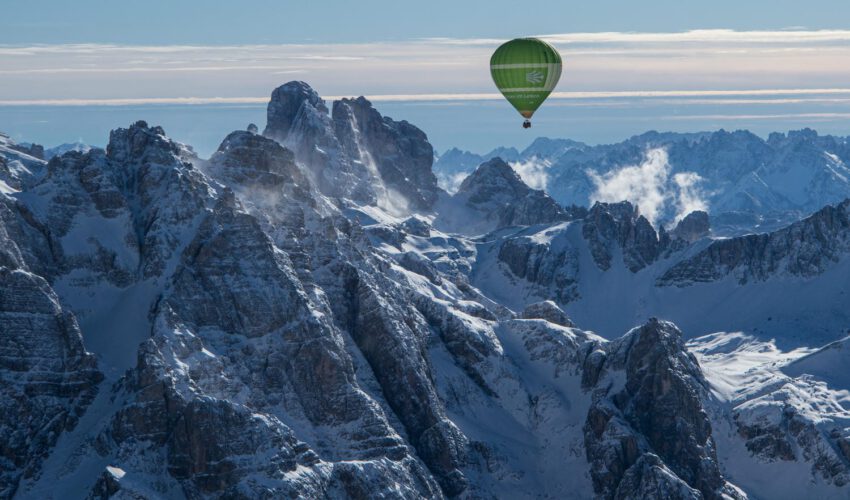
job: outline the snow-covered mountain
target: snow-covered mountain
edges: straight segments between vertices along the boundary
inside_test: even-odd
[[[9,194],[20,190],[25,183],[38,177],[42,174],[45,163],[43,159],[43,149],[39,146],[21,146],[4,134],[0,132],[0,193]]]
[[[846,423],[848,380],[836,374],[850,321],[843,296],[850,267],[850,202],[829,206],[785,229],[759,236],[713,239],[707,213],[694,210],[669,230],[659,229],[630,202],[598,203],[587,209],[561,206],[497,157],[481,164],[453,195],[439,188],[432,170],[433,151],[422,130],[379,114],[366,99],[344,99],[329,106],[304,82],[290,82],[272,92],[264,135],[254,127],[229,134],[208,160],[143,121],[112,131],[106,150],[69,151],[46,162],[3,142],[0,223],[0,426],[0,497],[5,498],[748,498],[846,498],[850,489],[850,427]],[[540,154],[559,155],[582,145],[552,141],[538,143]]]
[[[754,230],[762,231],[776,229],[815,211],[827,204],[837,203],[850,196],[850,141],[844,137],[820,136],[813,130],[804,130],[772,134],[765,140],[747,131],[688,134],[648,132],[617,144],[590,146],[570,140],[539,138],[523,151],[506,159],[529,184],[545,189],[560,204],[590,207],[594,201],[619,201],[627,199],[639,205],[644,213],[658,212],[660,221],[670,225],[694,209],[703,209],[711,214],[717,234],[737,234]],[[444,188],[452,190],[479,164],[491,158],[496,152],[481,156],[454,149],[439,157],[434,169]],[[664,151],[664,156],[652,155],[655,151]]]

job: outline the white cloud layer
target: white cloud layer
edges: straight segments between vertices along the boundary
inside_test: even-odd
[[[694,172],[683,172],[670,176],[671,168],[666,150],[659,148],[647,151],[644,161],[638,165],[625,166],[601,175],[589,170],[587,173],[597,189],[591,196],[591,202],[618,202],[626,200],[637,206],[640,212],[644,216],[655,226],[660,219],[669,213],[673,213],[675,223],[694,210],[708,211],[709,204],[699,186],[702,178]]]
[[[755,89],[733,90],[697,90],[594,92],[554,92],[549,96],[548,106],[568,105],[573,106],[614,106],[616,101],[598,101],[602,99],[618,99],[641,98],[655,99],[655,103],[674,105],[703,104],[722,104],[726,105],[747,104],[792,104],[825,103],[841,104],[850,102],[850,88],[835,89]],[[177,97],[34,99],[0,99],[1,106],[74,106],[106,105],[113,106],[151,104],[264,104],[269,101],[267,96],[243,96],[239,97]],[[459,94],[365,94],[372,102],[480,101],[502,101],[503,95],[496,93],[469,93]],[[667,117],[672,120],[686,120],[696,118],[718,118],[737,117],[745,119],[842,117],[846,114],[817,113],[813,114],[749,115],[679,115]],[[343,95],[322,95],[325,100],[336,100],[358,94]],[[760,97],[756,99],[706,99],[725,96]],[[848,97],[824,97],[832,95],[845,95]],[[782,96],[802,96],[794,98],[786,98]],[[570,101],[562,105],[557,101]],[[628,102],[620,102],[625,107]]]
[[[0,46],[0,94],[5,105],[12,101],[170,99],[250,99],[268,95],[271,89],[291,78],[305,79],[325,96],[359,95],[378,96],[383,100],[476,100],[500,98],[493,90],[488,67],[490,53],[503,40],[481,39],[425,39],[388,43],[192,46],[132,46],[89,44],[18,46]],[[678,33],[583,33],[543,35],[560,49],[566,68],[554,99],[577,99],[611,97],[800,96],[817,90],[819,94],[849,94],[850,71],[850,30],[735,31],[731,30],[697,30]]]
[[[548,183],[548,170],[551,165],[549,161],[533,157],[526,161],[515,162],[510,165],[527,185],[534,189],[545,190]]]

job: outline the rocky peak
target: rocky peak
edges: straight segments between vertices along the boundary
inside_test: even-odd
[[[210,159],[210,164],[221,168],[215,173],[238,184],[251,184],[270,187],[278,187],[285,182],[306,184],[306,180],[295,163],[294,154],[275,141],[248,131],[234,131],[227,136]]]
[[[102,181],[119,192],[127,205],[143,263],[142,267],[144,278],[162,274],[167,263],[179,248],[186,243],[184,234],[196,225],[198,216],[215,202],[210,199],[208,179],[192,163],[198,159],[190,148],[174,141],[167,137],[162,127],[156,126],[150,127],[145,121],[139,121],[129,127],[112,130],[106,152],[106,164],[100,167]]]
[[[819,137],[817,132],[809,127],[803,129],[794,131],[789,131],[787,135],[788,139],[809,142],[813,141]]]
[[[709,214],[703,211],[698,210],[690,213],[683,218],[670,233],[674,238],[678,238],[691,243],[708,236],[710,228]]]
[[[483,156],[484,159],[491,159],[497,157],[499,157],[508,162],[514,162],[520,160],[520,152],[516,148],[512,147],[498,147]]]
[[[584,146],[584,144],[579,142],[568,139],[555,139],[544,137],[537,137],[521,154],[522,157],[528,157],[535,156],[539,158],[554,158],[559,156],[571,149]]]
[[[370,173],[363,164],[353,164],[348,156],[343,152],[327,107],[324,102],[310,86],[303,82],[294,81],[285,84],[274,90],[268,105],[267,116],[268,121],[263,135],[280,143],[292,151],[297,161],[301,164],[315,186],[324,194],[333,198],[346,198],[362,204],[376,204],[377,196],[372,187]]]
[[[286,140],[299,116],[314,114],[328,114],[328,108],[315,90],[306,83],[301,81],[291,81],[273,90],[267,110],[267,125],[264,131],[263,135],[282,142]]]
[[[507,196],[511,198],[520,198],[526,195],[531,189],[525,184],[517,173],[502,158],[496,157],[479,165],[477,169],[463,181],[457,193],[469,193],[469,202],[476,203],[490,200],[494,196]]]
[[[138,163],[172,164],[174,156],[180,155],[181,149],[179,145],[167,138],[162,127],[158,126],[149,127],[145,121],[139,120],[127,128],[119,128],[110,132],[109,142],[106,149],[108,159],[114,162],[125,162],[131,160]]]
[[[56,156],[60,156],[68,152],[74,152],[85,153],[93,149],[93,147],[78,141],[71,143],[65,143],[45,150],[44,155],[45,160],[49,160]]]
[[[268,123],[263,135],[279,142],[292,150],[321,192],[334,198],[344,198],[359,204],[380,205],[394,213],[407,213],[411,210],[427,210],[432,207],[440,191],[431,169],[434,153],[424,132],[405,121],[397,122],[380,114],[366,98],[344,99],[334,103],[332,115],[317,93],[304,82],[290,82],[274,90],[268,109]]]
[[[636,272],[655,261],[663,249],[663,243],[658,234],[646,218],[639,214],[639,209],[628,201],[617,203],[595,203],[584,220],[582,231],[584,238],[588,241],[592,255],[600,269],[605,270],[610,268],[614,245],[619,245],[623,251],[623,260],[629,270]]]
[[[456,166],[467,166],[476,167],[480,162],[481,156],[472,152],[460,149],[456,147],[452,147],[439,156],[439,161],[445,160]],[[474,165],[470,163],[475,162]]]
[[[649,473],[657,478],[648,481],[653,484],[663,475],[657,467],[662,465],[674,474],[673,478],[666,476],[684,490],[697,489],[702,496],[674,496],[670,498],[735,498],[735,493],[723,480],[717,459],[710,421],[701,401],[708,395],[707,385],[695,357],[685,349],[681,332],[671,323],[652,318],[647,323],[615,341],[603,346],[601,353],[589,356],[585,366],[585,384],[596,385],[584,429],[586,449],[596,492],[603,498],[639,498]],[[657,491],[650,497],[658,497],[661,492]]]
[[[483,219],[484,223],[478,224],[467,221],[472,226],[489,230],[512,226],[541,224],[567,220],[568,216],[561,206],[544,192],[530,188],[506,162],[497,157],[483,163],[470,175],[464,180],[453,199],[460,204],[473,211],[476,217]]]
[[[380,114],[367,99],[361,96],[355,99],[344,99],[334,102],[332,115],[335,132],[346,154],[354,161],[364,163],[370,170],[374,167],[376,175],[385,187],[401,194],[414,209],[426,210],[432,207],[439,191],[437,180],[432,171],[434,152],[424,132],[406,121],[395,121]]]

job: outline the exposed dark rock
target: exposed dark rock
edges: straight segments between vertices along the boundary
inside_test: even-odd
[[[406,121],[397,122],[388,117],[383,117],[364,96],[353,99],[343,99],[334,103],[332,115],[335,131],[345,153],[354,161],[374,165],[382,182],[388,190],[392,190],[404,197],[412,209],[426,210],[432,207],[436,200],[439,190],[436,178],[431,170],[434,153],[425,133]],[[396,193],[390,192],[385,196],[392,197]]]
[[[45,150],[43,146],[38,144],[31,144],[27,145],[19,144],[13,144],[9,146],[13,149],[23,153],[40,160],[45,160]]]
[[[285,183],[298,187],[303,191],[309,191],[309,183],[296,164],[293,153],[276,142],[263,136],[248,132],[236,131],[228,135],[211,158],[209,163],[212,175],[232,185],[244,188],[264,191],[280,193]],[[302,200],[307,194],[301,193]]]
[[[657,280],[660,286],[686,286],[699,282],[713,282],[731,274],[742,284],[752,280],[760,281],[780,272],[795,276],[810,277],[821,273],[840,258],[850,247],[850,199],[838,205],[826,207],[805,219],[772,233],[750,235],[714,241],[704,250],[693,256],[676,264]]]
[[[639,498],[650,485],[669,486],[660,481],[654,458],[639,459],[649,454],[657,455],[684,485],[680,489],[684,496],[672,496],[668,498],[694,498],[688,489],[698,490],[704,498],[720,499],[722,494],[732,494],[722,477],[716,455],[710,422],[701,402],[707,392],[705,380],[693,355],[686,351],[679,331],[670,323],[652,319],[648,323],[604,347],[605,355],[589,366],[594,375],[586,375],[585,380],[596,386],[585,426],[585,443],[595,490],[602,498]],[[665,498],[663,491],[659,490],[649,496]]]
[[[693,211],[685,216],[670,233],[673,237],[681,239],[691,243],[708,236],[710,228],[709,214],[703,211]]]
[[[521,314],[522,319],[542,319],[561,326],[571,327],[575,326],[563,310],[551,301],[544,301],[528,305]]]
[[[601,270],[607,270],[611,267],[612,252],[616,244],[622,249],[624,263],[630,271],[637,272],[655,261],[663,249],[657,233],[647,219],[639,214],[638,209],[628,202],[624,202],[613,204],[596,202],[584,220],[583,235],[588,242],[592,254],[597,265]]]
[[[73,429],[95,396],[103,376],[96,366],[95,358],[84,350],[81,333],[74,316],[62,308],[54,291],[44,279],[21,269],[15,270],[0,266],[0,368],[2,379],[0,386],[0,434],[3,438],[0,448],[0,498],[12,498],[20,480],[37,478],[43,462],[61,435]]]
[[[555,201],[542,191],[530,188],[506,162],[497,157],[482,164],[464,180],[454,198],[468,207],[480,213],[483,218],[491,222],[493,229],[512,226],[542,224],[567,220],[567,214]]]
[[[568,247],[562,247],[554,251],[548,243],[536,241],[533,237],[522,236],[506,239],[500,246],[498,252],[498,260],[506,265],[512,274],[544,288],[552,290],[556,299],[562,303],[570,302],[578,296],[577,286],[578,282],[579,262],[576,249]]]
[[[416,236],[427,238],[431,236],[431,226],[427,221],[419,217],[413,216],[408,218],[401,224],[401,228],[407,233]]]

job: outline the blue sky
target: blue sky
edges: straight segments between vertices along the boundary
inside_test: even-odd
[[[293,79],[305,80],[328,98],[365,94],[383,111],[421,126],[440,150],[455,145],[481,152],[501,144],[522,147],[538,135],[570,137],[591,142],[612,142],[649,129],[688,131],[747,127],[759,133],[810,126],[827,133],[850,135],[850,28],[850,2],[842,1],[600,1],[451,1],[411,2],[368,0],[356,2],[286,1],[140,1],[0,2],[0,129],[16,138],[50,144],[79,138],[101,145],[110,129],[142,117],[156,123],[158,118],[173,137],[193,142],[207,154],[227,130],[244,127],[245,118],[262,123],[262,109],[273,87]],[[518,131],[519,117],[494,91],[487,66],[490,53],[506,38],[527,35],[545,36],[563,54],[565,73],[555,93],[536,115],[533,131]]]
[[[245,2],[213,0],[128,0],[22,1],[2,0],[7,7],[0,18],[0,44],[31,43],[224,44],[315,42],[358,42],[442,36],[461,38],[493,37],[508,38],[527,33],[554,33],[596,31],[680,31],[704,28],[723,28],[746,30],[803,27],[811,29],[845,28],[850,17],[850,3],[843,0],[704,0],[598,0],[594,1],[558,0],[434,0],[417,2],[394,0],[325,1],[319,0],[268,0]]]

